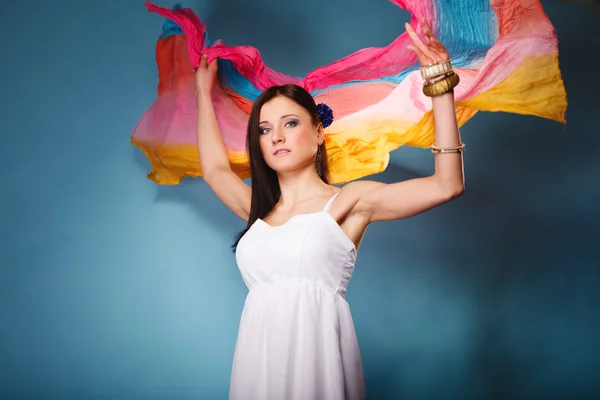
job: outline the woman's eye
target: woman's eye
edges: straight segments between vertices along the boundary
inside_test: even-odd
[[[299,124],[298,123],[298,122],[294,120],[288,122],[284,125],[287,127],[293,127]]]
[[[259,132],[261,133],[259,134],[266,134],[268,132],[268,128],[260,128]]]

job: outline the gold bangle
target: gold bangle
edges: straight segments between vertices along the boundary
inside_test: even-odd
[[[460,80],[459,75],[452,71],[445,76],[445,77],[434,82],[430,82],[426,83],[423,87],[423,94],[429,97],[434,97],[442,95],[451,91],[459,84]]]
[[[461,143],[459,146],[443,148],[433,145],[431,148],[432,153],[436,154],[455,153],[462,153],[466,146],[464,146],[466,145]]]
[[[420,68],[420,72],[423,79],[429,79],[434,77],[443,75],[452,71],[453,69],[452,65],[450,60],[441,61],[432,63]]]

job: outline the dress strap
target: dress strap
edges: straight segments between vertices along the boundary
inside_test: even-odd
[[[331,206],[334,200],[339,193],[338,191],[336,194],[332,196],[325,206],[323,210],[324,212],[328,213]]]

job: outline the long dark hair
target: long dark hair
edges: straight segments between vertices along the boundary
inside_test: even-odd
[[[308,111],[315,126],[321,123],[316,104],[312,96],[303,88],[293,83],[280,86],[273,86],[262,92],[254,103],[250,113],[247,128],[246,146],[249,156],[252,192],[251,199],[251,206],[246,227],[236,235],[232,250],[236,251],[238,243],[243,236],[258,219],[266,217],[272,210],[279,200],[281,192],[276,172],[268,166],[263,157],[259,144],[260,130],[260,113],[263,105],[278,96],[284,96],[294,101]],[[315,166],[323,182],[329,183],[329,175],[325,145],[324,143],[319,146],[318,155],[315,161]]]

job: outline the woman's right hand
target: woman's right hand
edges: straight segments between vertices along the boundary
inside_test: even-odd
[[[207,63],[207,56],[208,55],[204,54],[201,59],[199,67],[195,70],[196,84],[196,91],[199,93],[205,93],[210,94],[212,87],[214,81],[216,77],[217,67],[217,58],[213,59],[211,63]]]

